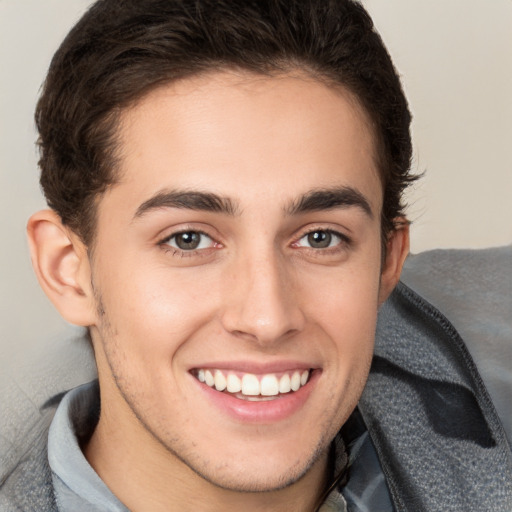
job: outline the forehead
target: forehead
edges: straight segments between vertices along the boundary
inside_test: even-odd
[[[119,133],[120,151],[120,181],[106,194],[122,192],[125,200],[137,208],[143,198],[148,198],[159,190],[175,188],[196,190],[200,188],[240,200],[271,200],[272,194],[288,201],[315,188],[338,186],[354,186],[370,195],[376,209],[380,210],[382,193],[376,164],[374,137],[366,114],[352,94],[340,87],[332,87],[305,75],[261,76],[248,73],[221,72],[191,78],[163,86],[151,92],[122,114]]]

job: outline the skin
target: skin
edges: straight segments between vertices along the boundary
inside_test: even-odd
[[[90,327],[98,367],[102,405],[101,419],[84,453],[95,470],[130,510],[279,510],[312,510],[327,482],[327,454],[330,442],[355,407],[369,372],[378,307],[396,284],[409,245],[406,225],[389,235],[386,259],[381,263],[381,230],[382,188],[375,163],[374,139],[364,112],[349,93],[300,75],[270,78],[230,72],[220,72],[160,87],[123,114],[120,130],[120,180],[99,199],[95,246],[92,255],[51,211],[38,212],[28,224],[35,269],[45,290],[67,320]],[[226,363],[268,366],[290,360],[316,369],[309,395],[298,410],[278,421],[241,421],[225,413],[210,400],[190,370],[206,366],[219,367]],[[222,198],[220,211],[200,207],[185,192],[210,193]],[[197,250],[179,250],[175,234],[183,231],[203,233]],[[319,191],[335,190],[336,204],[323,199],[304,207],[304,199]],[[313,247],[307,233],[332,234],[329,247]],[[176,196],[185,202],[176,208]]]

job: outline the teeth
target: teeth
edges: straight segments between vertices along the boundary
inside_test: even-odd
[[[287,393],[291,391],[291,382],[290,377],[288,374],[284,374],[281,378],[279,382],[279,392],[282,393]]]
[[[258,402],[265,401],[269,401],[273,400],[277,398],[276,396],[271,397],[269,396],[246,396],[242,394],[237,398],[240,398],[247,401]]]
[[[216,390],[221,391],[223,391],[227,386],[226,378],[222,372],[218,370],[216,370],[214,376],[214,383]]]
[[[266,396],[274,396],[279,394],[279,384],[276,375],[265,375],[261,380],[260,386],[261,388],[261,395]]]
[[[214,378],[212,374],[209,370],[206,370],[205,373],[205,382],[208,386],[213,387],[214,385]]]
[[[256,396],[260,394],[260,384],[258,379],[255,375],[251,374],[245,374],[242,379],[242,394],[250,396]]]
[[[236,393],[240,392],[242,388],[242,384],[240,379],[235,374],[229,373],[227,379],[227,391],[231,393]]]
[[[299,389],[308,382],[310,371],[306,370],[283,373],[279,379],[275,374],[266,374],[258,377],[254,374],[246,373],[241,378],[233,372],[226,373],[218,369],[198,369],[196,375],[197,379],[220,392],[226,391],[233,394],[239,398],[245,398],[252,401],[277,398],[279,394],[285,394]]]
[[[301,381],[301,377],[298,371],[294,372],[291,378],[291,387],[292,391],[297,391],[300,387]]]

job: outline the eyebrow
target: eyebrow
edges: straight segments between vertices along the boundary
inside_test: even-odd
[[[369,202],[361,192],[351,187],[342,187],[312,190],[290,204],[286,210],[287,215],[295,215],[303,213],[340,208],[356,207],[362,210],[368,217],[373,218],[373,213],[371,208]]]
[[[135,213],[134,218],[138,218],[153,210],[168,208],[174,208],[196,210],[218,213],[223,213],[232,216],[238,215],[238,206],[229,198],[223,197],[213,193],[194,191],[161,191],[140,205]]]
[[[221,213],[231,216],[239,215],[240,211],[236,203],[232,199],[208,192],[171,190],[159,192],[141,204],[134,215],[134,219],[139,218],[151,211],[168,208],[174,208],[196,210],[217,213]],[[372,219],[373,213],[368,201],[361,192],[351,187],[343,187],[320,189],[314,189],[301,196],[297,200],[293,201],[285,209],[286,214],[291,216],[303,213],[341,208],[358,207]]]

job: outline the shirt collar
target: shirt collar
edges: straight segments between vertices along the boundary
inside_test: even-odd
[[[64,510],[83,511],[128,512],[127,508],[114,496],[87,461],[80,447],[80,442],[89,438],[92,433],[97,422],[99,411],[99,390],[97,380],[74,389],[66,394],[59,405],[49,430],[48,445],[48,459],[52,474],[55,495],[59,509]]]

